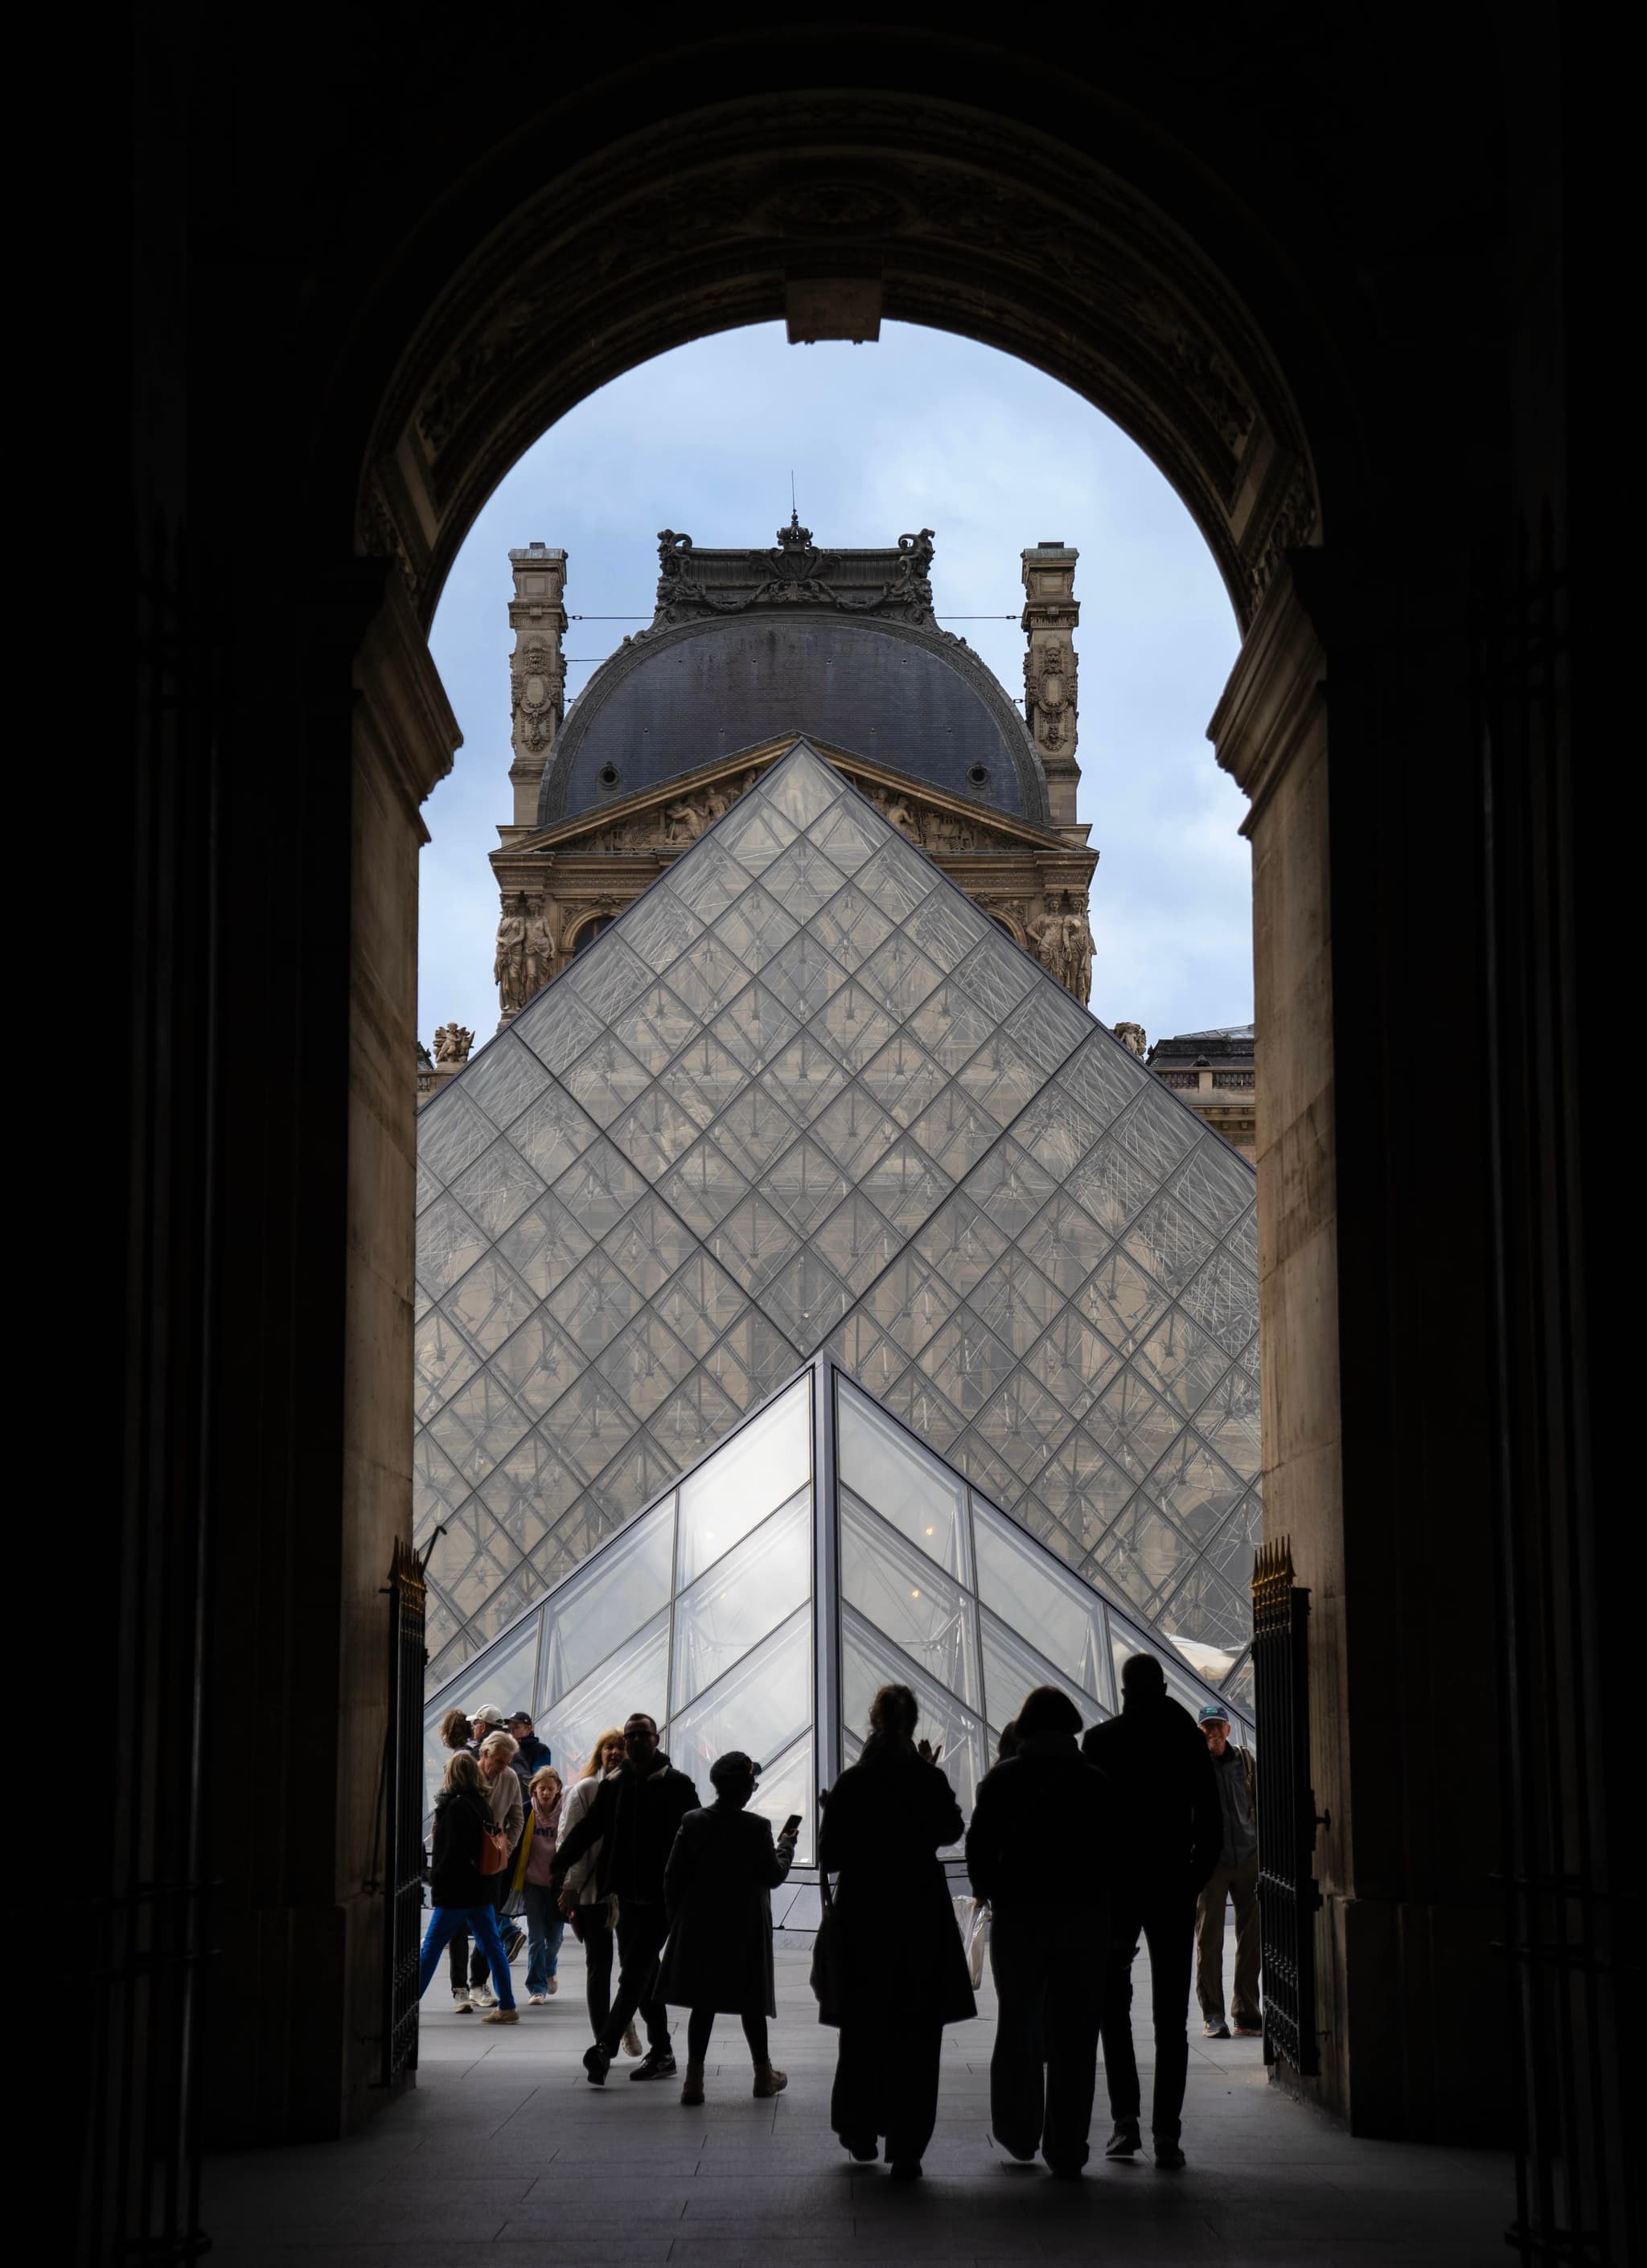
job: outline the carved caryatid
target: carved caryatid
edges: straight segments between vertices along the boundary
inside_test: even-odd
[[[454,1069],[467,1063],[474,1041],[474,1032],[453,1021],[437,1028],[434,1037],[434,1062],[439,1067]]]
[[[500,1010],[506,1020],[524,1007],[529,998],[527,935],[530,909],[526,894],[522,891],[505,902],[497,933],[493,976],[499,989]]]
[[[1065,920],[1061,914],[1052,911],[1030,923],[1026,932],[1037,957],[1047,972],[1061,984],[1067,984],[1067,954]]]
[[[1067,902],[1074,909],[1064,917],[1065,983],[1074,998],[1083,1006],[1089,1002],[1095,942],[1083,909],[1071,897]]]

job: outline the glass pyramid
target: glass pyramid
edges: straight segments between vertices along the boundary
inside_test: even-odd
[[[1251,1623],[1244,1574],[1260,1528],[1254,1173],[811,748],[800,740],[419,1114],[415,1534],[429,1553],[431,1683],[440,1685],[637,1515],[820,1348],[1016,1521],[1241,1698]]]
[[[1119,1602],[1073,1572],[821,1354],[491,1646],[432,1692],[425,1714],[426,1798],[432,1806],[444,1763],[438,1723],[451,1706],[530,1707],[564,1771],[576,1771],[602,1730],[641,1709],[657,1719],[672,1759],[709,1795],[708,1767],[720,1752],[740,1748],[764,1762],[759,1808],[775,1822],[801,1814],[800,1865],[815,1863],[816,1792],[857,1755],[875,1690],[891,1681],[914,1688],[922,1720],[966,1812],[1005,1724],[1036,1685],[1060,1687],[1090,1724],[1117,1709],[1119,1663],[1138,1650],[1163,1658],[1171,1690],[1193,1711],[1215,1693]],[[1227,1701],[1243,1739],[1253,1739],[1249,1711]]]

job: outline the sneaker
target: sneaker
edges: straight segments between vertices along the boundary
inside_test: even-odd
[[[640,2058],[643,2053],[643,2047],[636,2026],[632,2022],[626,2028],[622,2042],[624,2053],[632,2058]]]
[[[546,2004],[548,1996],[545,1992],[535,1992],[529,1995],[529,2004],[535,2006]]]
[[[1185,2163],[1185,2154],[1178,2142],[1160,2141],[1154,2145],[1154,2161],[1157,2168],[1165,2170],[1181,2170]]]
[[[1122,2120],[1116,2123],[1104,2151],[1106,2159],[1114,2161],[1127,2160],[1137,2154],[1141,2148],[1141,2134],[1136,2120]]]
[[[582,2061],[590,2083],[598,2087],[604,2087],[611,2059],[609,2052],[598,2040],[584,2054]]]
[[[459,2015],[475,2013],[475,2003],[467,1990],[454,1992],[453,1998],[453,2012]]]
[[[1262,2021],[1244,2021],[1237,2018],[1233,2027],[1235,2036],[1244,2037],[1261,2037],[1263,2030]]]
[[[757,2098],[772,2097],[780,2093],[787,2087],[787,2074],[769,2063],[755,2066],[752,2095]]]
[[[899,2160],[892,2162],[890,2171],[891,2179],[899,2182],[912,2182],[922,2178],[922,2167],[920,2160]]]
[[[878,2141],[875,2137],[853,2138],[842,2136],[842,2144],[854,2161],[862,2163],[875,2162],[879,2157]]]
[[[705,2102],[704,2069],[703,2065],[689,2063],[680,2097],[683,2105],[692,2106],[700,2105]]]
[[[558,1978],[552,1974],[547,1980],[544,1997],[554,1996],[558,1992]]]
[[[519,2009],[513,2006],[506,2007],[499,2006],[487,2012],[483,2017],[483,2022],[489,2024],[514,2024],[520,2021]]]
[[[1222,2017],[1213,2018],[1209,2017],[1203,2022],[1203,2032],[1205,2036],[1211,2039],[1228,2039],[1230,2036],[1228,2025]]]
[[[661,2051],[652,2049],[629,2074],[631,2081],[641,2081],[669,2078],[676,2075],[677,2066],[672,2052],[666,2047]]]
[[[505,1939],[506,1956],[511,1963],[514,1962],[527,1948],[528,1940],[527,1933],[517,1928]]]
[[[470,1987],[470,1998],[475,2007],[480,2009],[489,2009],[497,2006],[497,1997],[490,1984]]]

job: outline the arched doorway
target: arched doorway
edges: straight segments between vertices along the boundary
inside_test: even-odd
[[[1491,1637],[1443,1611],[1490,1552],[1493,1499],[1479,1447],[1491,1397],[1488,1229],[1437,1201],[1480,1158],[1480,1096],[1426,1107],[1422,1130],[1393,1110],[1395,1043],[1410,998],[1446,1024],[1478,1016],[1483,942],[1477,720],[1462,588],[1414,572],[1410,497],[1449,496],[1470,526],[1498,529],[1504,492],[1547,477],[1554,456],[1473,406],[1500,398],[1505,326],[1481,319],[1492,263],[1460,264],[1444,307],[1403,298],[1408,246],[1346,134],[1296,154],[1325,82],[1369,135],[1385,133],[1391,87],[1322,28],[1325,50],[1209,51],[1195,80],[1146,35],[1119,43],[1102,91],[1012,51],[892,25],[868,34],[781,33],[664,48],[616,70],[598,32],[567,31],[549,101],[530,72],[499,75],[478,31],[447,39],[438,88],[413,54],[364,53],[303,99],[327,116],[300,138],[278,68],[246,99],[207,68],[196,96],[238,122],[233,210],[285,261],[255,262],[185,183],[174,207],[206,247],[191,281],[215,319],[174,328],[193,423],[184,453],[154,398],[144,591],[153,593],[157,683],[180,615],[202,667],[181,719],[157,694],[151,730],[166,855],[133,826],[142,921],[163,949],[141,965],[142,1174],[154,1174],[142,1329],[182,1317],[165,1359],[210,1390],[156,1398],[132,1534],[168,1536],[242,1614],[196,1641],[191,1581],[155,1590],[176,1624],[177,1692],[134,1681],[115,1710],[177,1835],[166,1878],[196,1879],[203,1812],[199,1769],[142,1728],[213,1716],[247,1678],[263,1694],[262,1753],[325,1795],[277,1880],[219,1803],[206,1868],[229,1882],[225,1968],[259,1961],[259,1994],[213,2007],[207,2067],[249,2074],[227,2117],[247,2135],[338,2132],[369,2102],[380,1916],[372,1843],[386,1685],[380,1587],[407,1503],[411,986],[417,805],[456,740],[421,637],[457,543],[487,487],[543,425],[613,372],[693,335],[784,314],[799,335],[871,336],[880,314],[961,330],[1052,370],[1133,432],[1180,490],[1219,562],[1248,637],[1214,733],[1220,756],[1252,792],[1260,1026],[1275,1114],[1261,1130],[1269,1502],[1317,1594],[1322,1675],[1314,1730],[1335,2066],[1408,1948],[1402,2057],[1370,2024],[1351,2115],[1408,2131],[1477,2101],[1496,1793],[1484,1773],[1440,1817],[1422,1793],[1435,1720],[1491,1683]],[[1414,172],[1436,229],[1475,214],[1496,160],[1476,146],[1533,94],[1483,94],[1480,56],[1459,51],[1429,76],[1466,123]],[[327,2014],[274,2051],[262,2019],[323,1968]],[[272,511],[248,559],[240,481],[247,430],[259,433]],[[1425,1707],[1380,1720],[1367,1701],[1417,1665]],[[1455,2022],[1425,1995],[1421,1948],[1455,1988]],[[165,332],[171,236],[145,239]],[[1558,932],[1564,882],[1553,866],[1534,913]],[[1336,755],[1329,777],[1321,687],[1332,648]],[[415,165],[379,169],[384,112]],[[1422,777],[1422,824],[1388,787]],[[1336,260],[1362,294],[1322,288]],[[1447,1300],[1426,1299],[1444,1248]],[[1526,1138],[1510,1166],[1538,1182]]]

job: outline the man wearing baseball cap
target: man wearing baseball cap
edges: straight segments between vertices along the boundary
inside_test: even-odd
[[[1230,1721],[1223,1706],[1213,1703],[1200,1708],[1198,1720],[1215,1768],[1223,1830],[1218,1861],[1197,1903],[1195,1989],[1208,2038],[1229,2038],[1224,2010],[1223,1955],[1226,1900],[1233,1901],[1236,1928],[1236,1960],[1232,2013],[1235,2033],[1244,2036],[1262,2034],[1259,1994],[1259,1933],[1257,1899],[1258,1845],[1253,1769],[1250,1754],[1230,1741]]]

